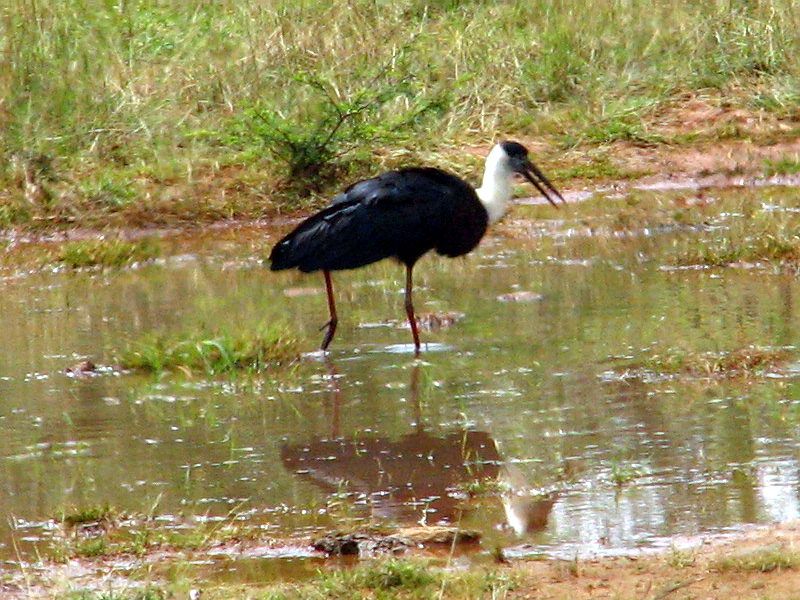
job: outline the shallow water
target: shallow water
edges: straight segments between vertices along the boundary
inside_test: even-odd
[[[310,353],[295,369],[251,381],[108,373],[86,378],[68,377],[63,370],[84,358],[110,365],[114,350],[151,332],[225,328],[280,321],[296,334],[303,348],[314,351],[327,316],[321,277],[270,273],[259,262],[271,238],[228,233],[175,247],[178,256],[140,268],[106,272],[40,273],[5,279],[0,297],[4,343],[0,361],[1,489],[0,558],[10,560],[47,545],[58,512],[107,503],[123,511],[152,514],[168,526],[193,520],[233,518],[260,526],[267,536],[299,537],[355,524],[458,523],[483,532],[482,553],[505,547],[511,555],[609,553],[667,544],[671,536],[718,532],[745,524],[787,520],[800,517],[800,378],[792,367],[750,379],[624,378],[624,365],[661,348],[728,352],[748,345],[793,346],[800,326],[797,277],[759,269],[664,269],[665,257],[678,245],[737,218],[734,210],[711,209],[704,227],[659,224],[603,234],[623,203],[599,199],[556,214],[547,207],[522,207],[467,260],[423,259],[415,272],[417,309],[450,326],[421,332],[428,348],[416,362],[403,323],[402,270],[389,262],[335,277],[341,323],[327,360]],[[300,572],[274,564],[300,557],[274,558],[266,552],[237,561],[231,555],[218,565],[226,578],[295,576]],[[714,191],[719,204],[749,202],[792,208],[800,204],[794,189]],[[467,490],[500,481],[499,490],[469,501]],[[648,192],[647,202],[670,202],[664,191]]]

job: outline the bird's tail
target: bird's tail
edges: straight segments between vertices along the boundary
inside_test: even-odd
[[[276,244],[272,250],[269,257],[270,267],[270,271],[276,271],[294,268],[298,266],[297,258],[292,250],[291,238],[286,237]]]

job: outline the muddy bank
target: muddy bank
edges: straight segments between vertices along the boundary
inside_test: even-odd
[[[800,522],[754,528],[725,535],[691,538],[675,538],[673,548],[654,554],[633,554],[612,558],[583,558],[579,555],[572,561],[515,562],[508,568],[519,577],[520,586],[508,595],[513,598],[582,599],[604,598],[661,600],[665,598],[748,599],[777,598],[795,598],[800,586]]]
[[[589,199],[595,194],[624,193],[631,190],[696,190],[711,187],[728,187],[797,186],[800,182],[795,165],[800,151],[800,141],[790,129],[775,129],[776,139],[762,139],[766,125],[762,123],[754,126],[752,117],[731,116],[727,112],[708,109],[704,114],[711,131],[719,122],[728,123],[731,119],[753,127],[752,138],[701,140],[687,144],[662,144],[644,145],[627,142],[617,142],[601,148],[561,150],[536,140],[526,140],[536,153],[545,157],[559,156],[557,163],[547,168],[566,174],[555,181],[570,203]],[[167,203],[135,211],[135,219],[126,219],[124,215],[93,215],[65,220],[55,218],[39,219],[0,231],[0,239],[9,247],[25,244],[58,243],[115,235],[131,241],[152,236],[160,237],[201,236],[211,233],[237,229],[282,230],[308,211],[309,201],[302,202],[304,208],[277,211],[260,196],[253,199],[238,199],[235,206],[253,204],[245,211],[212,210],[206,214],[201,210],[192,210],[188,218],[180,218],[179,209]],[[182,189],[179,205],[213,204],[210,198],[223,197],[231,182],[231,174],[210,179],[197,190]],[[698,126],[697,119],[682,122],[674,116],[663,130],[670,135]],[[490,148],[475,146],[464,149],[467,153],[483,157]],[[597,172],[592,166],[599,160],[613,169]],[[327,197],[319,197],[310,206],[321,206],[327,202]],[[788,172],[777,166],[788,160]],[[522,200],[538,203],[538,198]]]
[[[415,570],[414,588],[405,583],[383,589],[383,597],[434,596],[444,589],[444,597],[473,598],[490,596],[493,591],[509,598],[588,599],[604,598],[661,600],[668,597],[721,599],[792,598],[800,587],[800,522],[749,528],[725,534],[673,538],[669,547],[658,551],[627,551],[610,557],[578,552],[568,558],[512,559],[495,551],[469,573],[452,568],[464,551],[480,552],[476,539],[466,536],[453,538],[454,530],[439,528],[414,528],[383,535],[372,533],[332,534],[309,544],[272,542],[268,544],[240,541],[217,545],[203,551],[176,553],[164,550],[104,559],[80,558],[61,563],[30,563],[22,570],[6,569],[0,588],[4,598],[62,598],[79,589],[87,598],[94,598],[91,589],[108,593],[115,589],[121,599],[137,590],[148,589],[154,598],[182,598],[188,593],[202,593],[203,598],[245,599],[266,594],[297,598],[336,598],[340,596],[330,582],[336,571],[353,572],[349,592],[372,596],[375,583],[356,575],[359,571],[380,570],[391,560],[390,568]],[[294,583],[252,581],[244,588],[226,583],[224,579],[209,580],[198,578],[176,584],[164,575],[169,569],[217,562],[235,556],[241,560],[292,561],[302,557],[315,559],[312,571],[294,568]],[[358,559],[343,562],[341,548],[352,543],[371,548]],[[486,592],[487,580],[497,586]],[[430,582],[438,584],[429,590]]]

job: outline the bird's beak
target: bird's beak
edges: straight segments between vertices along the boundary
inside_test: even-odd
[[[520,171],[523,176],[532,184],[536,187],[539,192],[555,207],[558,208],[558,205],[552,195],[560,199],[563,204],[567,203],[561,194],[553,185],[535,164],[528,160]]]

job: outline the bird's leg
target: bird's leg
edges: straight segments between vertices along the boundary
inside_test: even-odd
[[[412,273],[413,267],[407,265],[405,296],[405,306],[406,312],[414,340],[415,350],[415,355],[419,357],[420,349],[420,342],[416,318],[412,301],[412,289],[413,285],[412,278]]]
[[[326,286],[328,306],[330,315],[330,319],[321,329],[327,328],[326,332],[321,345],[321,350],[326,350],[334,336],[338,321],[333,293],[333,289],[330,271],[323,270]]]

